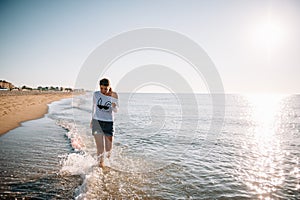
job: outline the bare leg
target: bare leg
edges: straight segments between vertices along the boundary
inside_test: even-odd
[[[107,157],[110,158],[112,147],[113,140],[113,136],[104,136],[105,138],[105,149],[107,153]]]
[[[100,157],[100,167],[103,167],[104,165],[103,152],[104,154],[104,135],[102,134],[94,134],[94,136],[97,148],[97,155],[99,159]]]

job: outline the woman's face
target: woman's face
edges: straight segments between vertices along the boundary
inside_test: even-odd
[[[100,92],[105,95],[107,94],[109,90],[109,86],[100,85]]]

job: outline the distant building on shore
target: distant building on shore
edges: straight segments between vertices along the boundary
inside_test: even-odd
[[[4,80],[0,80],[0,89],[12,90],[12,89],[16,87],[11,83]]]

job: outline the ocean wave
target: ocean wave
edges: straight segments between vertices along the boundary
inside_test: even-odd
[[[76,124],[74,122],[70,122],[65,120],[59,120],[55,123],[58,125],[67,130],[66,135],[69,140],[72,147],[75,151],[81,151],[85,145],[81,137],[78,133],[78,129],[76,128]]]

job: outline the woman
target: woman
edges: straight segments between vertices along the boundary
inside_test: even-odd
[[[101,79],[99,84],[100,86],[100,91],[95,91],[93,94],[92,120],[90,125],[92,129],[92,133],[94,136],[97,148],[97,155],[99,159],[100,163],[99,162],[100,167],[104,167],[104,152],[107,151],[107,156],[109,159],[111,152],[112,148],[114,128],[113,127],[114,116],[114,112],[117,112],[118,108],[118,97],[117,93],[112,91],[109,80],[105,78]]]

